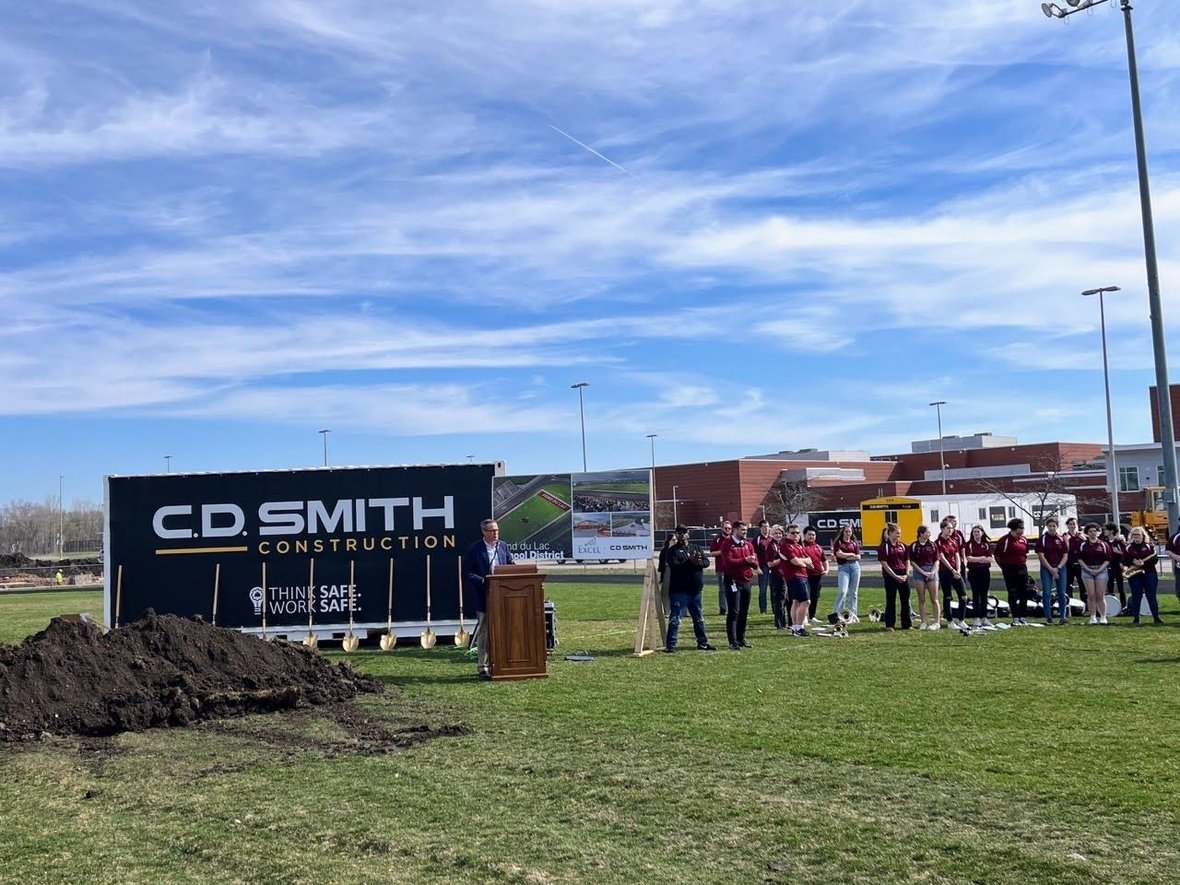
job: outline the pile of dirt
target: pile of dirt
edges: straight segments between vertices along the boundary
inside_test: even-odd
[[[104,634],[95,624],[60,617],[18,646],[0,646],[0,741],[32,740],[44,733],[100,736],[155,727],[183,726],[197,721],[341,702],[361,692],[381,692],[383,684],[343,663],[334,664],[303,646],[267,641],[232,630],[149,610],[142,619]]]
[[[18,552],[9,554],[0,554],[0,568],[18,568],[34,566],[39,564],[22,553]]]

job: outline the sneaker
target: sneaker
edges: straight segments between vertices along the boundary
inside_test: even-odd
[[[886,628],[885,626],[885,632],[895,632],[895,628],[891,626],[887,626]]]
[[[927,623],[923,621],[918,628],[918,629],[923,631],[931,629],[934,629],[927,624]]]
[[[1099,620],[1099,624],[1102,625],[1107,625],[1108,623],[1108,619],[1104,614]]]
[[[1068,625],[1068,618],[1064,617],[1060,617],[1057,622],[1058,624],[1063,626]]]
[[[1052,618],[1046,618],[1045,622],[1045,626],[1053,626],[1054,622]]]
[[[989,618],[984,617],[982,620],[981,626],[988,627],[993,625]]]
[[[975,622],[975,628],[982,628],[986,623],[985,619],[977,618]]]
[[[743,648],[752,648],[753,646],[744,639],[738,644]]]
[[[1091,615],[1089,618],[1089,625],[1098,625],[1098,619],[1096,615]]]
[[[675,652],[676,648],[674,646],[664,647],[664,652],[670,654]]]
[[[853,612],[848,619],[848,623],[852,624],[856,624],[860,622],[859,617]]]
[[[716,649],[715,647],[708,643],[697,645],[698,650],[707,651],[715,651]]]
[[[742,647],[737,643],[729,642],[729,647],[731,650],[740,651]]]
[[[1164,624],[1162,618],[1156,617],[1157,618],[1153,618],[1153,624],[1156,625],[1160,625]]]
[[[491,676],[490,671],[486,669],[479,669],[476,674],[477,678],[483,680],[490,680]]]
[[[929,630],[936,631],[941,629],[941,621],[935,621],[930,625]]]
[[[1141,622],[1139,617],[1135,617],[1133,620],[1133,626],[1140,626]]]

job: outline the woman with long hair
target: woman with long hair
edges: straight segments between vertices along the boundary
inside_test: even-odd
[[[990,540],[982,526],[978,524],[972,527],[964,549],[969,584],[972,592],[972,609],[976,619],[976,627],[992,626],[987,616],[988,595],[990,590],[991,568],[993,558]]]
[[[935,544],[931,541],[929,528],[923,525],[918,528],[916,540],[910,545],[911,579],[918,596],[919,630],[938,630],[941,626],[941,612],[938,597],[938,556]],[[926,620],[926,600],[929,594],[933,616],[932,621],[928,624]]]
[[[1011,622],[1012,626],[1022,626],[1026,624],[1028,585],[1027,558],[1029,552],[1027,539],[1024,534],[1024,523],[1022,519],[1015,518],[1006,523],[1009,530],[995,545],[995,557],[1000,566],[1008,594]]]
[[[770,530],[771,542],[766,551],[766,562],[769,569],[769,586],[775,630],[786,630],[788,625],[785,603],[786,595],[786,576],[785,571],[786,559],[782,549],[785,537],[783,526],[776,524]]]
[[[1124,577],[1124,556],[1127,544],[1127,536],[1116,522],[1108,522],[1102,528],[1101,538],[1112,547],[1112,557],[1109,569],[1110,572],[1108,586],[1112,594],[1117,594],[1122,609],[1127,610],[1127,600]]]
[[[851,525],[842,525],[831,543],[832,557],[837,565],[837,594],[834,605],[833,612],[838,615],[846,609],[850,612],[849,623],[858,623],[858,596],[861,567],[861,545],[854,536]]]
[[[939,535],[934,541],[938,554],[939,566],[939,580],[943,593],[943,613],[948,622],[948,626],[960,629],[966,625],[966,596],[961,568],[963,539],[961,533],[954,527],[953,517],[947,517],[941,522]],[[956,593],[958,605],[958,617],[952,620],[951,615],[951,596],[952,590]]]
[[[908,630],[912,627],[910,612],[910,587],[908,581],[910,572],[909,549],[900,539],[900,527],[895,523],[887,523],[882,533],[881,542],[878,549],[878,559],[881,566],[885,586],[886,602],[884,617],[886,632],[893,632],[897,617],[898,597],[900,597],[901,623],[903,629]]]
[[[1087,594],[1091,625],[1107,623],[1105,598],[1109,580],[1109,567],[1114,554],[1109,543],[1100,538],[1101,527],[1096,523],[1088,523],[1084,529],[1085,539],[1081,544],[1078,551],[1079,562],[1082,570],[1082,580]]]
[[[1140,570],[1128,579],[1131,590],[1131,605],[1134,625],[1139,625],[1142,598],[1146,596],[1154,624],[1162,623],[1159,613],[1157,595],[1158,578],[1157,567],[1157,553],[1154,541],[1144,527],[1135,527],[1130,530],[1125,556],[1127,564],[1130,568]]]

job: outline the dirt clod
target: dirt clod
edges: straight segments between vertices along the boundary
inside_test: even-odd
[[[271,642],[199,621],[148,612],[143,618],[105,634],[94,624],[55,618],[46,629],[17,646],[0,646],[0,742],[36,740],[45,733],[101,736],[156,727],[184,726],[198,721],[342,702],[362,692],[382,692],[383,684],[343,663],[335,664],[300,645]]]

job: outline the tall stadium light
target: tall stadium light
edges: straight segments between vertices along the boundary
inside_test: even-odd
[[[673,517],[674,527],[679,524],[678,515],[678,498],[677,496],[678,486],[674,485],[672,489]]]
[[[1119,0],[1124,19],[1133,120],[1135,136],[1149,306],[1153,345],[1164,479],[1164,492],[1170,532],[1175,530],[1180,520],[1180,503],[1177,499],[1177,463],[1164,334],[1157,259],[1147,160],[1130,0]],[[1063,18],[1112,0],[1080,0],[1076,8],[1065,10],[1051,3],[1042,4],[1042,10],[1048,17]]]
[[[1114,446],[1112,414],[1104,308],[1104,293],[1121,291],[1119,286],[1108,286],[1082,291],[1084,297],[1098,295],[1100,307],[1100,323],[1103,359],[1103,365],[1108,431],[1108,443],[1111,483],[1111,503],[1114,523],[1121,523],[1119,503],[1119,479]]]
[[[166,473],[171,473],[171,463],[173,456],[170,454],[165,454],[164,458],[166,466]]]
[[[583,462],[583,472],[587,472],[586,440],[584,411],[583,390],[590,385],[588,382],[579,382],[571,385],[571,389],[576,389],[578,392],[581,429],[582,456]]]
[[[928,405],[936,408],[938,436],[942,491],[943,497],[947,494],[946,471],[943,437],[941,423],[941,405],[946,404],[946,401],[936,401],[928,404]]]
[[[331,429],[321,429],[317,432],[322,436],[323,444],[323,466],[328,467],[328,435],[331,431]]]
[[[657,528],[656,523],[656,517],[658,517],[658,496],[656,488],[655,475],[655,469],[656,465],[655,456],[655,440],[659,435],[655,433],[646,434],[651,446],[651,494],[653,502],[655,502],[655,514],[653,514],[653,528]]]

